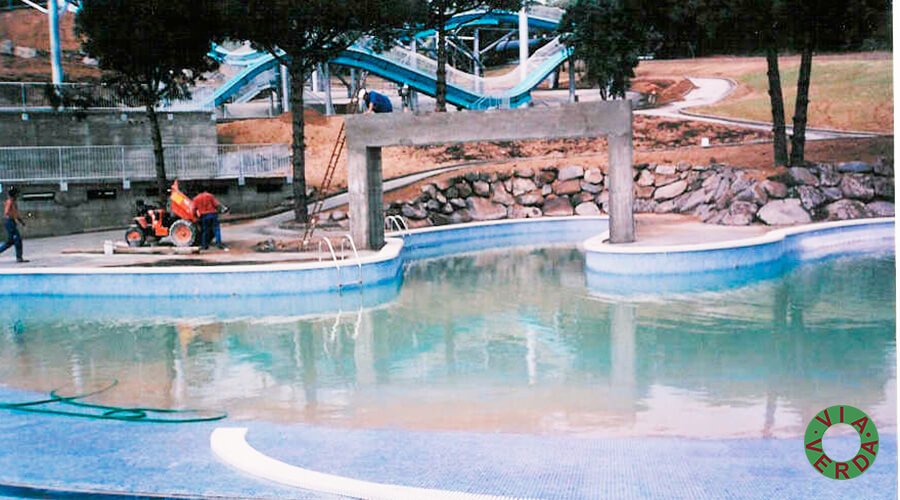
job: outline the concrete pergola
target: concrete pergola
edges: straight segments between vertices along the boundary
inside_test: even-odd
[[[348,150],[348,174],[351,236],[360,248],[376,250],[384,245],[384,227],[381,148],[393,146],[418,146],[464,142],[593,137],[604,135],[608,138],[609,167],[607,172],[610,208],[610,242],[625,243],[634,241],[632,151],[632,116],[631,103],[625,100],[576,104],[567,104],[554,108],[537,108],[480,112],[434,113],[418,115],[409,113],[375,114],[346,117],[346,131]]]

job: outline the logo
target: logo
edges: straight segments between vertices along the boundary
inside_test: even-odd
[[[811,465],[820,473],[826,477],[841,480],[852,479],[859,476],[869,468],[876,458],[878,447],[878,435],[875,425],[865,413],[855,407],[844,405],[827,407],[817,414],[810,422],[806,430],[804,439],[806,454]],[[827,429],[836,423],[845,423],[850,425],[858,432],[860,439],[860,447],[855,457],[845,462],[835,461],[827,456],[822,446],[822,439]]]

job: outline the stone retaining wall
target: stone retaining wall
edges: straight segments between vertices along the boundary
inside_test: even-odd
[[[692,166],[685,163],[674,165],[641,164],[634,168],[635,190],[634,212],[694,214],[704,222],[729,225],[746,225],[757,222],[773,225],[795,224],[821,220],[840,220],[894,215],[894,184],[893,161],[883,159],[874,164],[851,162],[838,164],[815,164],[787,169],[778,175],[766,177],[759,171],[718,164]],[[499,219],[608,213],[609,206],[606,174],[602,170],[570,166],[541,168],[518,167],[509,171],[489,173],[470,172],[464,175],[425,184],[420,195],[414,200],[392,203],[387,209],[388,214],[405,216],[414,225],[435,225]]]

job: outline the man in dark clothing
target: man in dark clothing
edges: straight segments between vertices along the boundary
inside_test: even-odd
[[[194,208],[199,218],[201,227],[200,240],[201,248],[205,250],[208,248],[210,238],[214,233],[216,246],[221,249],[227,248],[222,244],[218,214],[220,207],[223,211],[227,211],[227,207],[224,207],[211,193],[204,191],[197,195],[193,200]]]
[[[16,251],[16,260],[18,263],[29,262],[23,258],[23,247],[21,238],[17,226],[17,222],[24,227],[25,223],[19,216],[17,205],[18,189],[14,187],[9,190],[7,199],[4,206],[4,223],[7,234],[7,241],[0,245],[0,254],[13,245]]]
[[[366,114],[374,112],[375,113],[387,113],[392,112],[392,106],[388,97],[374,91],[366,91],[364,95],[364,99],[366,107]]]

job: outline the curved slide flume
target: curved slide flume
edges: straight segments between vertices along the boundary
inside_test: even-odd
[[[485,109],[493,107],[519,107],[531,101],[530,92],[568,58],[571,52],[557,36],[529,57],[525,80],[520,80],[518,70],[499,77],[480,77],[449,67],[447,73],[447,100],[450,104],[469,109]],[[434,96],[436,84],[436,61],[403,47],[396,46],[382,52],[374,51],[364,39],[341,53],[332,63],[368,71],[385,79],[406,85],[419,92]],[[238,74],[216,90],[208,104],[219,106],[238,94],[252,82],[262,79],[273,85],[277,78],[278,60],[272,55],[245,51],[231,52],[215,46],[209,55],[220,61],[245,66]],[[513,13],[468,13],[459,15],[455,25],[513,19]],[[541,11],[529,13],[529,24],[544,30],[558,21],[561,11],[553,9],[551,13]]]

